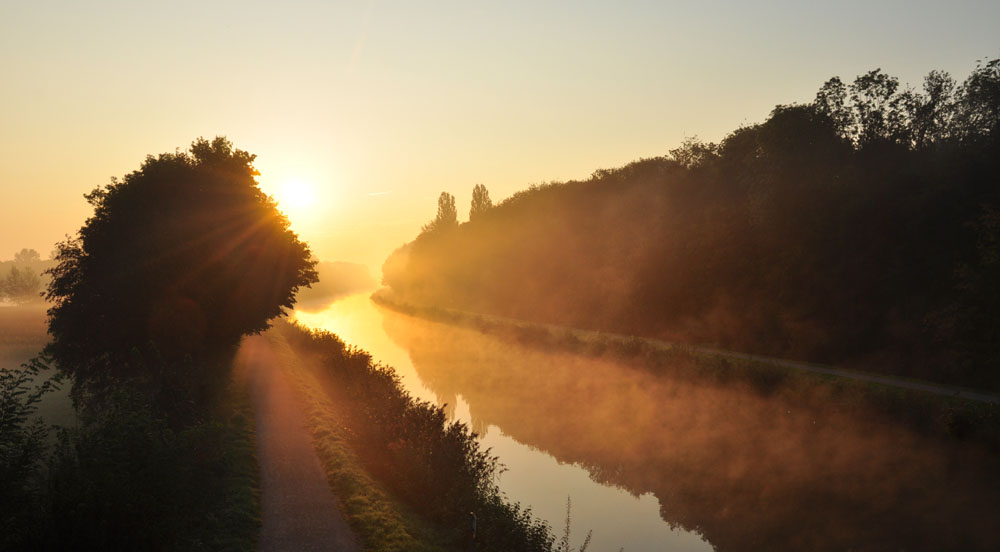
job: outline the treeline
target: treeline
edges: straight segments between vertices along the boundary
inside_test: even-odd
[[[317,280],[308,248],[288,228],[289,222],[257,187],[252,155],[236,149],[224,138],[194,141],[189,151],[147,157],[141,168],[86,195],[95,212],[74,238],[59,244],[48,290],[50,343],[42,356],[20,370],[0,370],[0,480],[2,484],[0,550],[246,550],[254,548],[259,520],[252,415],[245,386],[231,376],[231,360],[242,336],[268,328],[268,321],[292,305],[297,289]],[[33,421],[42,396],[58,382],[69,386],[78,418],[77,427],[60,429],[55,446],[47,444],[48,428]]]
[[[978,387],[1000,389],[1000,285],[1000,59],[983,62],[960,84],[942,72],[930,72],[920,90],[901,87],[898,80],[876,69],[847,84],[835,77],[824,84],[811,104],[777,106],[765,122],[737,129],[717,144],[691,140],[662,157],[641,160],[613,170],[597,170],[589,180],[533,186],[492,207],[480,208],[470,222],[458,224],[451,195],[442,194],[438,215],[415,240],[393,253],[383,266],[383,282],[412,301],[587,328],[639,334],[809,360],[849,364],[880,371]]]

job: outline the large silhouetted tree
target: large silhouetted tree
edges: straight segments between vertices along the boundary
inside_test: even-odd
[[[143,376],[144,371],[162,372],[174,363],[206,358],[235,344],[242,335],[266,329],[269,320],[293,305],[298,288],[317,281],[309,249],[289,228],[289,223],[255,182],[254,155],[234,148],[227,139],[219,137],[211,141],[197,139],[188,151],[148,156],[139,169],[85,195],[95,211],[76,236],[60,245],[47,296],[55,305],[50,309],[49,331],[53,339],[49,349],[61,368],[74,376],[74,391],[98,392],[124,377]]]

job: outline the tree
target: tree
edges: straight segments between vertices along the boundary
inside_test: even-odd
[[[954,110],[954,103],[953,96],[955,83],[948,73],[940,71],[931,71],[925,78],[923,87],[925,95],[906,93],[914,138],[914,146],[919,149],[927,144],[942,139],[951,123]]]
[[[95,210],[76,237],[60,244],[46,297],[55,303],[50,310],[49,331],[53,339],[48,349],[63,371],[74,375],[74,396],[113,387],[116,379],[142,376],[144,372],[162,372],[184,359],[208,358],[235,345],[241,336],[266,329],[270,320],[293,306],[297,289],[318,281],[310,251],[289,228],[289,221],[257,186],[253,155],[235,148],[222,136],[210,142],[200,137],[188,151],[148,156],[139,169],[84,196]],[[135,359],[137,349],[154,358]]]
[[[882,72],[879,68],[856,78],[850,87],[851,100],[857,115],[857,128],[855,137],[860,147],[880,142],[908,142],[906,134],[908,130],[903,98],[898,92],[899,80]]]
[[[957,95],[957,117],[959,127],[956,132],[963,139],[976,139],[982,137],[991,137],[995,141],[1000,131],[1000,57],[979,64],[961,86]]]
[[[37,250],[25,248],[15,254],[14,259],[15,263],[24,264],[28,264],[35,263],[40,261],[40,256]]]
[[[454,196],[446,192],[442,192],[438,199],[438,206],[436,218],[422,228],[423,233],[433,233],[458,227],[456,202]]]
[[[852,138],[855,124],[855,118],[852,106],[848,104],[847,95],[847,87],[839,77],[833,77],[826,82],[817,93],[814,104],[819,112],[827,116],[833,123],[838,133],[845,138]]]
[[[701,142],[697,137],[689,137],[684,140],[679,148],[675,148],[669,152],[670,158],[685,168],[694,168],[707,163],[712,160],[717,158],[718,154],[718,144]]]
[[[31,269],[27,267],[19,268],[16,266],[11,266],[10,272],[0,283],[0,296],[18,304],[30,302],[33,300],[39,300],[39,294],[41,290],[41,281],[40,276]]]
[[[486,187],[482,184],[476,184],[473,190],[469,218],[470,222],[482,214],[491,209],[493,205]]]

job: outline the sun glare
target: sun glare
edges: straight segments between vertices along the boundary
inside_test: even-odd
[[[314,203],[315,195],[313,188],[310,184],[302,180],[296,179],[292,179],[284,182],[281,186],[276,195],[276,199],[280,207],[284,210],[289,211],[300,212],[308,209]],[[291,216],[293,212],[287,212]]]

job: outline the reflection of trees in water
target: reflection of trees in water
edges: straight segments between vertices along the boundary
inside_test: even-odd
[[[423,384],[435,395],[437,406],[442,407],[448,421],[455,421],[458,414],[457,407],[461,392],[454,379],[450,378],[444,378],[426,379],[422,377]],[[477,404],[466,401],[469,407],[470,429],[480,436],[486,436],[489,424],[479,413]],[[463,370],[459,365],[446,368],[446,371]],[[418,361],[412,359],[413,352],[411,350],[411,358],[415,367]]]
[[[661,503],[661,515],[670,525],[699,533],[720,550],[822,549],[996,549],[1000,544],[993,507],[1000,491],[987,470],[990,462],[975,452],[957,447],[947,450],[900,428],[888,427],[858,412],[833,411],[820,396],[812,400],[778,395],[766,398],[741,390],[657,377],[604,360],[518,349],[473,332],[385,312],[384,329],[392,339],[409,351],[415,370],[430,389],[448,401],[460,395],[468,402],[477,426],[495,425],[516,440],[549,453],[559,461],[580,464],[599,483],[615,486],[636,495],[652,491]]]

